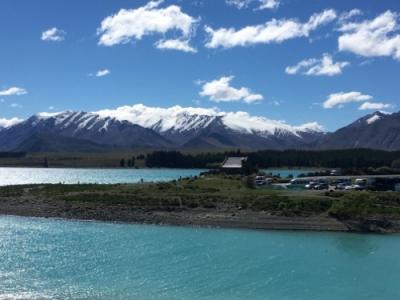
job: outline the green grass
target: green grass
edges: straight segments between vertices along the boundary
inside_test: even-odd
[[[77,204],[111,206],[120,205],[141,210],[155,210],[176,211],[194,209],[214,209],[222,211],[250,210],[258,212],[264,211],[272,214],[288,216],[307,216],[319,214],[330,214],[340,219],[362,218],[372,216],[400,217],[400,193],[392,192],[335,192],[275,190],[270,188],[260,188],[255,189],[247,188],[245,180],[234,176],[208,176],[204,178],[182,180],[165,183],[130,184],[112,185],[98,185],[94,184],[84,185],[41,185],[0,187],[0,202],[2,197],[17,197],[27,196],[50,200],[61,200]]]
[[[395,217],[400,216],[400,193],[396,192],[353,192],[349,193],[341,193],[328,212],[340,219],[345,219],[360,218],[372,216],[391,216]]]

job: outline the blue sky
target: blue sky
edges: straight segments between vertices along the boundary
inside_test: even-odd
[[[0,6],[0,118],[25,118],[40,111],[58,111],[67,109],[91,111],[141,103],[150,106],[169,107],[175,105],[212,108],[216,107],[223,111],[243,111],[296,125],[315,120],[329,130],[335,130],[359,117],[378,109],[391,112],[399,110],[400,79],[400,1],[352,0],[345,1],[329,0],[204,0],[190,1],[92,0],[79,1],[61,0],[28,1],[24,0],[1,0]],[[261,9],[268,2],[271,7]],[[104,76],[96,76],[100,70]]]

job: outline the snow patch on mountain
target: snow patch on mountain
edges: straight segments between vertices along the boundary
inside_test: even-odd
[[[381,116],[380,116],[376,114],[366,120],[367,124],[370,125],[381,119]]]
[[[183,108],[179,106],[174,106],[169,108],[149,107],[140,104],[130,106],[124,106],[113,109],[108,109],[94,112],[103,118],[114,118],[121,121],[126,121],[148,128],[161,132],[172,130],[185,131],[202,127],[207,127],[212,120],[217,115],[216,110],[212,109],[196,108],[189,107],[187,108]]]
[[[18,118],[4,119],[6,118],[0,118],[0,131],[3,128],[8,128],[20,123],[24,121],[23,120]]]
[[[70,128],[74,134],[83,131],[95,130],[100,132],[104,132],[108,131],[109,126],[115,122],[128,122],[154,131],[164,136],[170,136],[170,134],[185,134],[191,132],[195,132],[207,128],[215,121],[230,130],[243,134],[252,134],[267,138],[270,136],[296,136],[301,138],[301,133],[308,133],[323,132],[324,130],[322,126],[315,122],[308,123],[298,126],[292,126],[284,121],[276,120],[272,120],[265,117],[253,116],[246,112],[241,111],[235,112],[225,112],[215,108],[200,108],[175,106],[167,108],[153,107],[149,107],[142,104],[135,104],[137,105],[119,107],[115,109],[107,109],[94,112],[84,112],[80,111],[76,112],[68,110],[61,112],[44,112],[36,114],[33,118],[29,119],[30,124],[35,126],[44,121],[51,119],[54,125],[60,129],[65,129]]]
[[[316,122],[311,122],[295,127],[295,129],[299,132],[325,132],[325,130],[323,126]]]
[[[171,130],[182,132],[202,128],[206,128],[215,118],[220,118],[225,126],[235,131],[247,134],[253,134],[272,135],[279,131],[285,131],[296,135],[300,132],[307,132],[312,131],[323,132],[323,127],[316,122],[308,123],[296,127],[288,124],[283,121],[272,120],[264,117],[252,116],[246,112],[224,112],[214,108],[199,108],[175,106],[168,108],[152,107],[148,107],[142,104],[135,104],[137,105],[119,107],[115,109],[110,109],[94,112],[103,118],[111,117],[120,120],[128,121],[146,128],[150,128],[161,133]]]
[[[239,132],[250,134],[272,135],[281,130],[291,132],[295,134],[296,132],[293,127],[287,124],[282,121],[278,121],[272,120],[262,117],[252,116],[245,112],[230,112],[223,114],[222,118],[224,125],[233,130]]]
[[[54,117],[59,117],[57,116],[62,115],[68,112],[69,111],[64,111],[60,112],[41,112],[36,114],[35,117],[39,119],[46,119]]]

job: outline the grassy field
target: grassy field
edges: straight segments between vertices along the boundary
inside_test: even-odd
[[[288,216],[300,216],[305,217],[322,214],[327,214],[341,220],[360,218],[383,217],[400,218],[400,193],[392,192],[332,192],[276,190],[269,188],[248,188],[243,178],[230,176],[208,176],[203,178],[187,179],[166,183],[115,185],[44,185],[0,187],[0,199],[10,197],[19,198],[30,197],[53,200],[60,200],[75,204],[84,203],[94,205],[111,206],[120,205],[137,210],[184,211],[196,209],[206,209],[220,211],[242,211],[267,212],[273,215]]]

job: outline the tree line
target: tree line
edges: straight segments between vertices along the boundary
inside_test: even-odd
[[[268,150],[253,152],[230,151],[224,152],[215,152],[193,154],[176,151],[157,151],[147,154],[146,159],[146,167],[153,167],[178,168],[208,168],[217,167],[227,156],[247,156],[249,162],[261,168],[280,167],[311,167],[334,168],[341,168],[345,169],[354,168],[367,168],[371,167],[375,168],[384,167],[392,167],[398,164],[400,159],[400,151],[388,151],[365,149],[347,149],[345,150],[330,150],[318,151],[296,150],[286,150],[282,151]]]
[[[26,156],[26,153],[24,152],[0,152],[0,158],[22,158]]]

